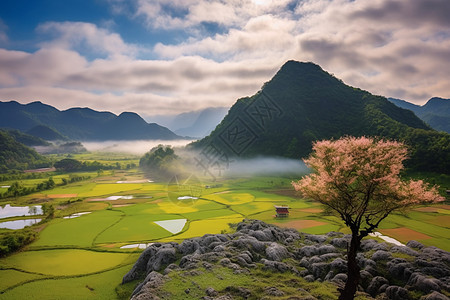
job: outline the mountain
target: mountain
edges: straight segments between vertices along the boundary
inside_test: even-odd
[[[64,136],[73,140],[94,140],[98,141],[111,140],[159,139],[166,140],[181,138],[168,129],[153,123],[150,124],[146,122],[137,114],[128,112],[124,112],[118,116],[109,112],[101,112],[93,110],[89,108],[72,108],[67,110],[61,111],[49,105],[44,104],[40,102],[35,102],[24,105],[14,101],[0,102],[0,127],[17,129],[26,132],[28,131],[38,136],[45,136],[51,140],[57,136]]]
[[[18,142],[6,131],[0,130],[0,174],[9,170],[23,170],[33,168],[47,167],[51,164],[47,159],[39,154],[34,150]]]
[[[47,126],[43,125],[36,125],[27,131],[26,133],[33,136],[49,141],[56,141],[54,140],[64,141],[68,138],[63,136],[55,130]]]
[[[188,126],[180,128],[174,130],[175,133],[183,136],[204,137],[211,133],[211,132],[220,122],[226,114],[229,108],[225,107],[217,107],[213,108],[207,108],[200,111],[195,121]],[[182,123],[177,121],[176,117],[175,122],[179,127]]]
[[[192,111],[175,115],[169,115],[147,116],[145,120],[152,120],[159,124],[167,127],[179,135],[184,136],[197,137],[201,138],[206,136],[216,127],[226,114],[229,108],[227,107],[211,107],[200,110]]]
[[[413,104],[404,100],[392,98],[387,99],[398,106],[412,111],[420,118],[434,129],[440,131],[444,131],[450,134],[450,99],[446,99],[435,97],[429,99],[425,105],[421,106]]]
[[[403,141],[410,146],[410,158],[407,166],[417,169],[448,173],[450,169],[450,134],[436,132],[432,129],[410,111],[398,107],[383,97],[373,95],[366,91],[346,85],[341,80],[326,72],[318,64],[287,61],[271,80],[263,85],[262,89],[253,96],[239,99],[231,108],[223,120],[208,137],[191,144],[192,149],[202,150],[200,158],[211,165],[213,159],[227,162],[231,156],[252,156],[265,155],[298,158],[305,157],[311,152],[312,142],[316,140],[338,138],[344,135],[361,136],[378,136]]]
[[[18,130],[12,129],[7,131],[9,135],[11,135],[16,141],[25,145],[29,147],[38,146],[50,146],[51,144],[43,139],[29,134],[24,133]]]

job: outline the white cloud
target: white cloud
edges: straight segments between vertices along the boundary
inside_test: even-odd
[[[450,27],[444,10],[448,8],[448,0],[417,0],[410,4],[397,0],[314,0],[294,1],[186,0],[165,1],[161,0],[137,0],[133,20],[145,18],[146,25],[151,28],[150,34],[162,28],[168,33],[183,29],[188,38],[172,44],[157,43],[151,51],[157,58],[143,59],[140,45],[129,44],[118,34],[93,24],[80,22],[44,23],[38,29],[41,33],[52,36],[35,53],[0,49],[0,99],[25,102],[39,100],[63,109],[75,106],[87,106],[100,110],[109,110],[114,112],[135,111],[143,115],[170,114],[212,106],[230,106],[237,99],[254,93],[289,59],[315,62],[347,83],[380,95],[398,97],[421,104],[432,96],[450,97]],[[221,30],[212,34],[204,31],[205,22],[215,22]],[[116,13],[123,13],[123,0],[109,0]]]
[[[55,35],[55,36],[52,40],[41,45],[42,48],[82,49],[101,55],[107,55],[108,57],[125,56],[134,57],[138,51],[137,46],[126,44],[117,33],[112,33],[105,29],[98,27],[94,24],[82,22],[48,22],[38,26],[38,32]]]

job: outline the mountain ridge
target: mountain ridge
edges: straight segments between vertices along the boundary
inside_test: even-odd
[[[417,116],[436,130],[440,131],[444,131],[450,134],[450,99],[448,99],[437,97],[433,97],[428,100],[424,105],[420,106],[401,99],[392,98],[388,98],[389,101],[400,107],[413,111]]]
[[[346,85],[342,81],[315,64],[292,61],[287,61],[272,79],[264,84],[261,89],[253,96],[238,99],[221,122],[209,136],[190,145],[195,149],[214,148],[226,156],[236,156],[247,157],[260,155],[279,156],[294,158],[306,157],[310,153],[313,140],[335,139],[344,135],[361,136],[376,136],[403,141],[411,147],[411,158],[408,162],[410,166],[446,172],[450,169],[449,145],[445,146],[445,141],[450,141],[450,135],[436,132],[410,111],[398,107],[384,97],[373,95],[366,91]],[[444,145],[439,141],[442,137]]]
[[[21,104],[16,101],[12,101],[4,102],[0,101],[0,127],[20,130],[26,132],[37,126],[45,126],[59,134],[73,140],[94,140],[98,141],[107,140],[159,139],[164,140],[178,139],[182,138],[165,127],[152,123],[148,123],[137,114],[132,112],[124,112],[117,116],[110,112],[102,111],[98,111],[85,107],[76,107],[61,111],[52,106],[36,101],[26,104]]]

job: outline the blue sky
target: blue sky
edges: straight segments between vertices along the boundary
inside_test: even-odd
[[[383,96],[401,98],[420,105],[433,96],[450,98],[450,0],[372,0],[175,0],[171,1],[161,0],[15,0],[0,2],[0,101],[15,100],[26,103],[38,100],[61,109],[77,106],[88,106],[94,109],[116,112],[135,111],[145,116],[178,113],[213,106],[231,106],[238,98],[254,94],[287,60],[312,61],[349,84]]]

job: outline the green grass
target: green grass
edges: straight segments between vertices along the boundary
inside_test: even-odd
[[[90,299],[94,300],[103,299],[108,300],[113,299],[117,299],[117,295],[115,291],[114,287],[120,284],[123,276],[129,271],[132,265],[129,265],[98,274],[64,279],[51,279],[35,281],[22,285],[10,290],[3,294],[0,294],[0,299],[59,299],[63,300],[68,299]]]
[[[53,246],[66,246],[71,245],[81,247],[91,247],[96,236],[101,233],[101,232],[121,219],[122,213],[118,211],[104,210],[102,211],[93,212],[90,214],[81,216],[77,218],[69,219],[55,219],[41,232],[39,237],[36,242],[32,244],[32,247]]]
[[[42,275],[32,274],[9,269],[11,270],[0,270],[0,293],[9,287],[17,285],[21,283],[40,278],[44,277]]]
[[[224,209],[211,210],[201,211],[189,213],[184,213],[181,215],[192,221],[196,220],[202,220],[210,218],[217,218],[234,215],[237,213],[233,211],[232,210],[223,208]]]
[[[328,282],[324,283],[316,282],[309,283],[302,278],[295,275],[289,272],[281,273],[266,271],[259,268],[252,270],[250,274],[234,274],[232,269],[216,266],[209,270],[199,269],[199,275],[186,275],[181,271],[173,272],[169,274],[170,280],[165,283],[161,291],[171,299],[201,299],[205,294],[205,290],[209,287],[214,288],[220,295],[231,293],[237,299],[241,299],[235,291],[240,287],[248,289],[252,295],[247,299],[260,299],[266,296],[265,291],[268,287],[276,287],[285,294],[281,297],[275,297],[278,299],[288,299],[291,297],[302,297],[313,296],[319,299],[337,299],[338,294],[334,285]],[[184,292],[189,289],[189,293]],[[270,299],[276,298],[272,296]]]
[[[4,268],[14,268],[28,272],[54,276],[69,276],[93,273],[109,269],[122,264],[132,263],[129,253],[118,253],[98,252],[85,250],[65,249],[29,251],[18,253],[0,261],[0,265]]]
[[[116,183],[108,184],[109,183],[105,183],[101,184],[96,184],[94,188],[92,190],[85,192],[80,193],[79,196],[82,197],[95,197],[113,195],[122,195],[128,191],[137,190],[141,190],[143,184],[129,183],[120,184]]]
[[[184,218],[180,215],[168,214],[144,214],[138,214],[131,216],[126,216],[117,223],[107,229],[98,236],[95,243],[108,243],[131,242],[139,242],[155,240],[170,236],[173,234],[153,222],[158,221]]]

